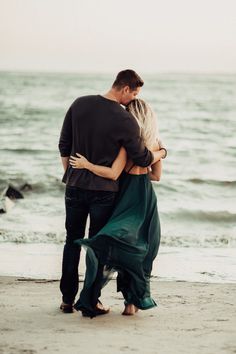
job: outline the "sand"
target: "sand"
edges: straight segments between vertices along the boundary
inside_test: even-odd
[[[59,284],[58,280],[54,281],[9,277],[0,277],[0,300],[1,305],[0,328],[0,353],[24,353],[28,354],[39,353],[94,353],[98,354],[123,353],[145,353],[176,354],[180,353],[195,354],[225,354],[236,353],[236,284],[215,284],[175,281],[166,282],[156,279],[152,281],[152,294],[158,303],[158,307],[147,311],[142,311],[131,317],[122,316],[123,300],[120,294],[116,292],[115,281],[111,281],[103,291],[102,300],[104,304],[111,306],[111,311],[108,315],[97,317],[93,319],[82,317],[80,313],[64,314],[59,309],[60,299]]]

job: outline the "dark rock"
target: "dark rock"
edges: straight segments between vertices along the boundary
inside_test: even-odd
[[[6,191],[5,195],[11,199],[23,199],[24,197],[22,193],[16,188],[13,186],[9,185],[9,186]]]

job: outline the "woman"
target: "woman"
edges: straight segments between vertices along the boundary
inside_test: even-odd
[[[101,288],[106,284],[114,271],[118,271],[117,284],[117,290],[122,292],[125,299],[124,315],[133,315],[139,309],[148,309],[157,305],[150,295],[150,278],[153,261],[157,255],[160,242],[160,225],[157,207],[157,199],[150,180],[160,181],[162,165],[161,159],[166,157],[167,149],[160,147],[157,137],[157,129],[155,116],[148,104],[140,99],[135,99],[127,106],[127,110],[135,117],[140,127],[140,132],[147,147],[151,150],[155,151],[159,150],[160,157],[159,161],[155,163],[149,168],[144,168],[134,165],[132,161],[127,160],[126,150],[122,146],[118,155],[111,167],[95,165],[88,161],[84,156],[77,154],[78,158],[71,156],[70,163],[73,168],[85,168],[94,173],[105,178],[116,179],[120,176],[120,189],[114,211],[107,224],[93,238],[74,241],[79,245],[87,246],[87,254],[86,261],[87,267],[84,285],[78,301],[75,305],[76,309],[91,317],[96,315],[92,298],[92,291],[94,282],[100,281]]]

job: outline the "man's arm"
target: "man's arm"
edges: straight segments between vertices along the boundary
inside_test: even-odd
[[[69,165],[69,157],[61,157],[61,158],[62,163],[63,167],[65,173]]]
[[[146,167],[150,166],[153,162],[154,158],[153,153],[145,147],[144,142],[140,134],[140,129],[135,119],[132,115],[127,112],[127,117],[124,122],[124,126],[122,130],[122,138],[121,143],[125,148],[127,152],[129,157],[132,159],[135,164],[142,167]]]
[[[60,153],[63,167],[66,172],[67,167],[68,169],[69,163],[69,157],[71,153],[72,141],[72,130],[71,111],[71,107],[70,107],[66,114],[62,127],[58,146],[59,148]]]
[[[157,141],[153,148],[154,161],[149,169],[149,175],[150,179],[156,181],[160,181],[161,176],[162,172],[162,163],[161,159],[165,156],[166,153],[165,150],[160,150],[161,145],[162,146],[159,141]]]
[[[157,162],[161,159],[166,158],[167,154],[167,150],[164,147],[161,141],[159,140],[158,139],[154,147],[153,156],[153,160],[152,164],[158,163]]]

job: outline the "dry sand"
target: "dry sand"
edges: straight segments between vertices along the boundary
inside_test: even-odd
[[[0,353],[23,353],[27,354],[40,353],[76,353],[87,354],[94,353],[98,354],[133,353],[186,354],[225,354],[236,353],[236,284],[210,284],[204,283],[152,281],[152,293],[159,306],[153,310],[141,311],[134,316],[128,317],[120,315],[123,308],[123,301],[120,293],[116,293],[115,281],[111,281],[103,292],[102,300],[105,305],[109,304],[112,310],[108,315],[97,317],[93,319],[83,318],[80,313],[66,314],[61,313],[59,309],[60,299],[59,282],[9,277],[0,277],[0,296],[1,302],[0,331]]]

